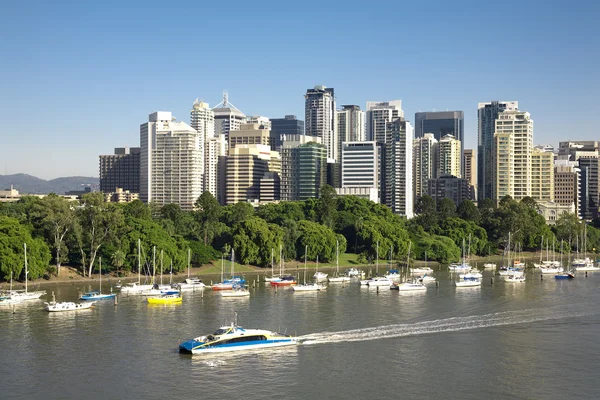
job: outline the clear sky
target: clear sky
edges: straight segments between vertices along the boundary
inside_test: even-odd
[[[590,1],[412,1],[341,2],[323,1],[160,1],[81,1],[4,1],[0,6],[0,119],[0,174],[27,173],[47,179],[73,175],[98,176],[98,154],[111,154],[114,147],[139,146],[139,126],[153,110],[172,111],[177,118],[189,123],[189,111],[195,97],[215,105],[221,100],[223,90],[228,90],[230,101],[247,115],[262,115],[275,118],[292,113],[303,119],[305,90],[319,83],[335,89],[338,104],[357,104],[364,108],[366,101],[401,99],[407,119],[412,122],[416,111],[464,110],[466,148],[477,146],[476,103],[493,100],[518,100],[520,108],[533,114],[535,144],[555,144],[564,139],[600,140],[598,124],[600,53],[599,3]]]

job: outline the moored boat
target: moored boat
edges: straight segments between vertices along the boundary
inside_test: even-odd
[[[554,276],[556,280],[573,279],[576,277],[571,273],[569,272],[563,272],[558,274],[557,274]]]
[[[117,293],[103,294],[99,291],[91,291],[83,294],[80,298],[80,300],[84,300],[88,301],[93,300],[93,301],[97,300],[110,299],[115,297]]]
[[[391,290],[406,291],[423,291],[427,290],[427,287],[422,283],[418,282],[418,280],[414,280],[412,281],[406,282],[399,284],[392,284],[390,287]]]
[[[167,294],[159,297],[148,297],[147,300],[148,304],[177,304],[182,303],[182,299],[181,295],[177,294]]]
[[[465,279],[455,282],[456,287],[474,287],[481,286],[481,279],[475,278],[468,278],[470,279]]]
[[[92,302],[78,303],[70,302],[54,302],[52,303],[46,303],[46,311],[50,312],[54,312],[75,311],[89,309],[96,303]]]

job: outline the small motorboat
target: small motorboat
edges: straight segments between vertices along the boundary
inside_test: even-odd
[[[80,300],[93,301],[99,300],[110,299],[114,298],[116,295],[116,293],[104,294],[99,291],[91,291],[83,294],[80,298]]]
[[[567,272],[563,272],[555,275],[555,279],[559,280],[570,279],[574,279],[575,277],[573,273]]]
[[[375,277],[375,278],[368,280],[367,284],[369,287],[386,286],[390,287],[393,283],[393,281],[392,280],[385,277]]]
[[[182,303],[182,298],[180,294],[167,294],[157,297],[148,297],[147,300],[148,304],[178,304]]]
[[[317,283],[306,283],[304,284],[296,285],[291,288],[296,292],[297,292],[304,291],[302,292],[311,291],[319,291],[324,289],[325,287],[324,286]]]
[[[297,284],[296,278],[294,276],[290,275],[284,275],[286,276],[282,276],[278,279],[270,281],[271,286],[289,286]]]
[[[520,283],[525,282],[526,278],[524,274],[513,274],[515,275],[510,275],[505,277],[505,282],[510,283]]]
[[[494,263],[484,263],[483,265],[484,269],[494,269],[496,268],[496,264]]]
[[[429,274],[433,273],[433,269],[432,269],[429,267],[418,267],[416,268],[412,268],[411,270],[411,274],[421,275],[422,274]]]
[[[76,311],[89,309],[96,303],[92,302],[79,303],[69,302],[54,302],[50,303],[46,303],[46,311],[51,312]]]
[[[482,281],[480,280],[482,279],[474,278],[465,278],[465,279],[455,282],[456,287],[476,287],[481,286]]]
[[[326,280],[328,275],[328,274],[318,271],[313,275],[313,278],[318,281]]]
[[[363,273],[363,272],[356,268],[350,268],[346,270],[345,274],[349,277],[360,277]]]
[[[172,287],[181,291],[192,291],[204,289],[207,286],[200,279],[196,278],[187,278],[184,282],[176,284],[175,283]]]
[[[427,287],[422,283],[418,282],[418,280],[414,280],[410,282],[406,282],[399,284],[394,284],[390,286],[391,291],[392,290],[405,291],[423,291],[427,290]]]

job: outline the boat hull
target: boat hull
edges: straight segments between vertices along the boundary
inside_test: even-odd
[[[147,299],[148,304],[178,304],[182,303],[182,297],[170,298],[163,298],[151,297]]]
[[[269,340],[263,343],[246,343],[200,348],[201,349],[188,348],[183,342],[179,347],[180,353],[190,354],[215,353],[238,351],[245,351],[288,346],[294,346],[298,344],[297,339],[287,339],[279,340],[275,339],[273,340]]]

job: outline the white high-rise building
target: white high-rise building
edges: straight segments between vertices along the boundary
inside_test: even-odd
[[[413,140],[413,181],[414,197],[415,201],[422,196],[427,193],[427,181],[436,177],[437,167],[438,142],[432,133],[426,133],[423,137],[417,138]]]
[[[385,144],[385,204],[392,209],[392,212],[405,216],[409,219],[413,217],[413,201],[414,197],[413,188],[412,165],[414,130],[410,123],[402,118],[397,118],[392,122],[388,122],[385,130],[389,133],[389,139]]]
[[[190,112],[191,127],[197,131],[202,136],[204,144],[210,138],[215,137],[215,125],[214,112],[210,108],[208,103],[196,99],[193,104],[193,108]]]
[[[510,195],[513,199],[520,200],[527,196],[531,196],[532,174],[533,130],[533,120],[528,112],[513,110],[507,110],[499,113],[495,123],[494,146],[494,172],[493,199],[498,203],[505,195]]]
[[[159,205],[178,204],[183,210],[192,210],[195,202],[202,193],[204,157],[201,143],[203,139],[199,133],[186,123],[176,121],[172,116],[171,112],[159,112],[149,114],[149,122],[140,125],[140,131],[140,199],[147,203],[155,203]]]
[[[461,178],[461,142],[452,135],[445,135],[438,143],[439,152],[438,176],[449,175]]]
[[[228,100],[228,93],[224,91],[223,97],[223,101],[213,108],[215,124],[215,134],[218,135],[220,134],[225,135],[225,140],[228,144],[229,136],[229,132],[233,130],[239,130],[241,124],[246,124],[246,116],[232,104]]]
[[[348,142],[363,142],[366,140],[365,129],[365,113],[356,105],[343,105],[341,110],[336,110],[336,121],[338,136],[338,154],[341,155],[342,151],[343,143]]]
[[[394,100],[385,102],[370,101],[366,103],[366,140],[373,141],[380,143],[386,143],[391,140],[391,134],[387,129],[387,123],[392,122],[396,119],[405,117],[402,108],[402,100]]]
[[[373,141],[366,142],[362,141],[359,142],[344,142],[342,149],[341,166],[342,170],[341,177],[342,188],[338,189],[338,194],[353,194],[357,192],[351,189],[361,188],[368,189],[368,198],[372,201],[379,202],[381,156],[378,144]]]
[[[338,161],[338,150],[339,152],[337,129],[335,116],[336,108],[334,89],[320,85],[308,90],[305,95],[305,134],[308,136],[316,136],[322,138],[322,143],[327,147],[327,158],[336,162]]]
[[[246,124],[257,124],[263,128],[260,129],[264,129],[271,130],[271,125],[272,125],[270,120],[268,117],[260,116],[249,116],[247,117],[246,118]]]
[[[226,150],[225,135],[217,135],[211,138],[206,143],[205,150],[205,163],[204,186],[203,191],[209,191],[214,197],[220,201],[219,196],[219,169],[221,166],[221,157],[226,155]]]

